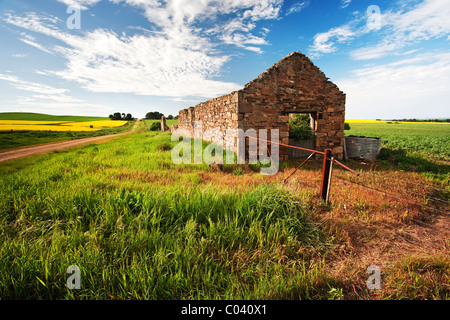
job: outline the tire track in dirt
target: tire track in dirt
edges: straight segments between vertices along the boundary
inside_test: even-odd
[[[16,159],[39,154],[42,154],[57,150],[84,145],[94,142],[101,142],[101,140],[106,140],[117,137],[129,134],[135,131],[138,125],[139,121],[138,119],[130,131],[121,133],[102,136],[86,138],[60,142],[48,143],[35,146],[30,146],[11,150],[0,153],[0,162]]]

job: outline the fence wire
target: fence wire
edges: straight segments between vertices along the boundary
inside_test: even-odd
[[[336,176],[338,179],[352,183],[368,189],[382,193],[388,196],[418,207],[441,213],[448,216],[450,213],[437,208],[426,205],[413,200],[415,195],[425,199],[425,201],[437,201],[447,206],[450,205],[450,201],[419,193],[413,190],[404,188],[397,185],[385,184],[384,187],[394,187],[397,191],[402,190],[403,198],[391,192],[384,190],[380,190],[371,186],[365,185],[360,182],[357,182]],[[450,190],[430,185],[389,176],[376,174],[372,172],[362,171],[358,172],[350,168],[333,158],[329,159],[330,160],[349,172],[356,176],[360,176],[361,173],[367,176],[371,176],[375,178],[384,179],[392,181],[405,183],[407,186],[412,184],[424,188],[433,189],[440,192],[450,192]],[[284,179],[284,183],[298,171],[305,163],[311,159],[313,155],[318,154],[325,155],[325,153],[320,151],[303,148],[280,143],[274,143],[289,148],[298,149],[311,152],[311,155],[296,168],[288,177]],[[269,143],[273,143],[270,141],[254,137],[250,138]],[[430,226],[432,226],[422,221],[410,218],[413,221]],[[431,218],[425,215],[421,212],[416,212],[420,215],[426,216],[427,218]],[[374,205],[382,209],[382,207]]]
[[[447,215],[449,215],[450,214],[448,211],[444,211],[436,208],[425,205],[416,201],[412,201],[405,197],[401,197],[391,192],[389,192],[385,190],[380,190],[376,188],[362,184],[363,183],[353,181],[337,176],[336,177],[336,178],[355,184],[368,189],[382,193],[394,198],[399,199],[410,204],[413,204],[420,207]],[[402,191],[407,190],[396,186],[397,190],[401,189]],[[408,192],[405,193],[408,194]]]
[[[383,175],[374,174],[373,172],[362,172],[368,175],[385,179],[390,180],[399,181],[404,182],[408,184],[412,184],[425,187],[430,188],[441,191],[446,192],[450,192],[450,189],[446,189],[430,185],[401,179],[397,177],[391,177]]]

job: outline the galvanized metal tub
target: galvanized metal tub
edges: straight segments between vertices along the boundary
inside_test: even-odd
[[[377,160],[381,149],[382,142],[381,138],[373,137],[349,136],[345,137],[345,145],[347,157],[353,159],[361,159],[373,161]]]

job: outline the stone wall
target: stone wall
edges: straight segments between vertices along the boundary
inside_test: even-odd
[[[339,90],[337,86],[328,80],[324,73],[311,62],[309,58],[299,52],[294,52],[280,61],[258,77],[246,85],[243,89],[224,96],[201,103],[197,106],[179,111],[179,128],[186,130],[194,137],[194,121],[202,121],[202,132],[215,128],[225,136],[226,130],[239,128],[244,130],[253,129],[279,129],[281,143],[289,145],[289,113],[310,113],[314,120],[314,127],[316,134],[316,142],[315,149],[322,151],[328,148],[332,149],[334,155],[341,158],[343,153],[345,110],[345,94]],[[288,159],[288,152],[287,148],[280,147],[280,159]],[[234,136],[227,142],[233,144],[233,150],[237,152],[237,140]],[[206,141],[213,141],[213,137],[209,134],[202,137]]]
[[[281,143],[289,145],[289,113],[311,113],[315,119],[316,144],[315,149],[322,151],[327,148],[331,148],[334,155],[342,156],[343,150],[345,111],[345,96],[307,57],[299,53],[294,53],[286,57],[248,84],[239,93],[239,112],[244,116],[240,124],[242,129],[254,128],[279,129]],[[288,150],[280,150],[280,154],[286,155]]]
[[[222,143],[216,139],[222,137],[224,146],[228,145],[233,146],[236,144],[235,135],[231,135],[227,134],[227,130],[232,129],[238,129],[238,105],[237,96],[234,92],[199,104],[193,107],[179,111],[178,128],[181,129],[188,130],[190,137],[201,138],[206,141],[216,141]],[[195,132],[197,132],[194,127],[195,122],[201,122],[202,126],[201,131],[202,137],[195,136]]]

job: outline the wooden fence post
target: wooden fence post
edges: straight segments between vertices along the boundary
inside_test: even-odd
[[[330,194],[330,190],[331,184],[333,167],[334,157],[331,157],[330,165],[330,169],[328,182],[327,191],[327,195],[325,201],[328,202]]]
[[[322,179],[320,190],[320,194],[322,198],[324,201],[328,201],[329,185],[331,181],[330,174],[331,176],[331,153],[332,153],[331,149],[326,149],[324,155]]]

